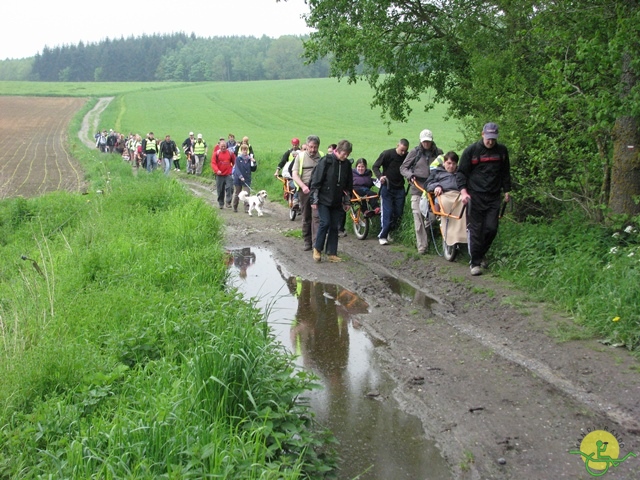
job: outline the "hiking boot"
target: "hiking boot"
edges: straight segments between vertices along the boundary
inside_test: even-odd
[[[321,252],[314,248],[313,249],[313,258],[315,262],[320,262],[321,260]]]
[[[329,262],[334,263],[338,263],[343,261],[342,258],[341,258],[336,255],[330,255],[327,257]]]
[[[480,266],[476,265],[470,267],[470,271],[472,276],[477,276],[482,275],[482,270]]]
[[[388,245],[388,243],[389,243],[387,238],[379,238],[379,244],[382,245]]]
[[[308,244],[310,245],[305,245],[303,251],[311,251],[313,249],[312,245]]]

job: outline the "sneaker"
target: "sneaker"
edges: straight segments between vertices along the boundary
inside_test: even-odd
[[[482,270],[480,266],[476,265],[477,266],[472,266],[470,267],[471,275],[473,276],[477,276],[482,275]]]
[[[313,249],[313,257],[314,261],[319,262],[321,261],[321,252],[314,248]]]
[[[379,238],[379,244],[382,245],[388,245],[388,243],[389,243],[387,238]]]
[[[330,255],[327,257],[329,262],[334,263],[338,263],[343,261],[342,258],[341,258],[336,255]]]
[[[391,236],[391,235],[388,234],[387,237],[387,239],[389,243],[393,242],[393,240]]]
[[[180,172],[181,171],[180,168],[177,168],[176,171]]]

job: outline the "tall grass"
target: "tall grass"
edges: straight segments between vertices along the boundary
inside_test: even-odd
[[[13,199],[0,202],[0,299],[0,478],[54,478],[204,478],[297,478],[330,470],[336,460],[325,446],[330,436],[314,431],[307,407],[297,399],[312,383],[312,378],[294,370],[291,358],[272,341],[261,312],[227,287],[226,257],[221,245],[221,225],[212,207],[190,195],[179,183],[158,173],[135,175],[118,157],[85,150],[74,141],[75,154],[82,158],[94,183],[87,196],[61,192],[33,199]]]
[[[496,271],[502,276],[521,286],[573,314],[578,324],[583,325],[587,332],[613,344],[624,345],[631,350],[637,350],[640,343],[640,235],[634,226],[605,227],[589,223],[587,219],[566,216],[548,223],[529,223],[517,224],[503,221],[497,241],[491,252],[496,260]]]

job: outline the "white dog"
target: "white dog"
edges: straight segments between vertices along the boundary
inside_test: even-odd
[[[244,190],[238,194],[238,199],[242,201],[249,206],[248,214],[252,217],[252,210],[256,210],[259,216],[263,216],[263,212],[262,208],[265,202],[265,198],[267,197],[267,193],[265,190],[261,190],[254,195],[250,195]]]

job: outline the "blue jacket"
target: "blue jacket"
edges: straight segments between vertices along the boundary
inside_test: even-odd
[[[234,185],[242,185],[246,184],[247,186],[251,186],[251,177],[252,171],[255,171],[255,164],[252,163],[253,161],[251,157],[247,155],[248,156],[238,156],[236,159],[232,174],[233,182]]]

